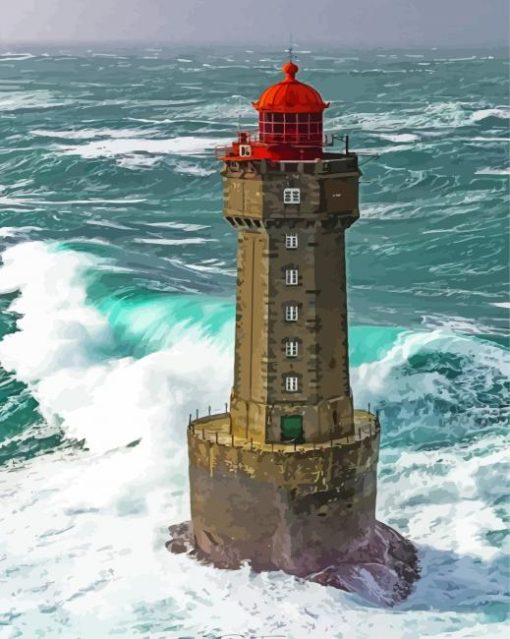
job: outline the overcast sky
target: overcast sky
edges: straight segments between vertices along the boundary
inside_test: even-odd
[[[340,47],[361,46],[365,47],[388,46],[396,47],[429,46],[478,46],[503,45],[508,42],[508,0],[0,0],[0,45],[12,42],[96,42],[137,41],[165,43],[252,43],[271,44],[278,48],[287,43],[291,30],[297,44],[315,43],[334,44]]]

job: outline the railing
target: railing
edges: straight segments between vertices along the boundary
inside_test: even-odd
[[[354,410],[354,418],[355,427],[354,434],[337,436],[331,431],[329,440],[322,442],[271,442],[265,443],[255,442],[253,438],[239,437],[232,432],[231,419],[230,414],[227,410],[223,413],[209,413],[200,418],[198,408],[196,412],[196,418],[192,420],[192,414],[189,415],[188,429],[197,437],[205,441],[225,446],[234,447],[251,450],[258,450],[287,453],[292,452],[329,449],[334,447],[349,445],[377,435],[380,431],[379,410],[375,415],[370,413],[370,404],[368,411]],[[214,427],[214,422],[219,425]]]
[[[311,160],[292,160],[288,159],[276,161],[269,160],[265,167],[261,171],[262,173],[269,172],[287,172],[290,164],[295,166],[294,172],[303,172],[309,174],[336,173],[354,172],[358,171],[358,165],[356,157],[338,154],[338,157],[317,159]],[[240,168],[230,167],[230,171],[242,170]],[[224,159],[220,153],[219,159]]]
[[[310,146],[315,147],[319,145],[331,146],[337,138],[334,134],[317,134],[307,135],[300,133],[290,134],[261,133],[260,131],[243,131],[238,133],[238,139],[235,141],[240,144],[278,144],[282,143],[295,144],[301,146]]]
[[[258,132],[242,132],[238,133],[238,139],[234,141],[236,144],[247,145],[255,144],[267,147],[280,144],[307,148],[330,147],[334,145],[338,137],[333,134],[324,134],[313,136],[308,136],[300,134],[290,135],[262,133]],[[228,145],[218,146],[215,151],[217,159],[233,155],[233,143]],[[251,156],[242,156],[247,160]]]
[[[198,408],[195,411],[195,419],[192,418],[192,413],[189,413],[189,425],[193,422],[206,421],[211,417],[215,418],[221,416],[229,415],[228,407],[228,403],[224,403],[225,411],[220,413],[213,413],[210,405],[208,406],[208,410],[207,414],[200,417],[200,412]]]

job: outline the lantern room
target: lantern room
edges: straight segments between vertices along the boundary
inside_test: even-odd
[[[323,146],[323,112],[329,105],[323,101],[320,95],[313,87],[296,80],[296,75],[300,68],[292,62],[283,65],[284,80],[266,89],[253,105],[259,113],[259,140],[268,144],[283,144],[311,146]]]
[[[259,115],[258,135],[248,132],[240,132],[237,140],[231,146],[221,150],[218,156],[223,159],[236,160],[267,159],[275,161],[288,160],[312,160],[322,158],[325,141],[323,130],[323,112],[329,105],[313,87],[295,79],[300,67],[291,61],[283,65],[282,69],[285,77],[282,81],[265,89],[258,100],[252,103]]]

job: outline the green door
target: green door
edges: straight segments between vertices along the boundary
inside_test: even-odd
[[[299,443],[303,441],[303,419],[301,415],[281,416],[281,441],[295,441]]]

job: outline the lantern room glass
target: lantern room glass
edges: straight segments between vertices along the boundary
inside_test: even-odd
[[[302,145],[321,146],[323,142],[323,121],[321,113],[277,113],[262,111],[259,115],[259,127],[260,141],[269,144],[285,144]]]

